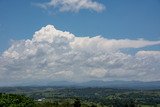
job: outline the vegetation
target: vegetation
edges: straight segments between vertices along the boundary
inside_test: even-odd
[[[33,100],[30,98],[26,97],[23,95],[9,94],[4,94],[0,93],[0,107],[33,107],[34,105],[34,100]]]
[[[121,89],[117,89],[97,88],[91,88],[63,87],[8,87],[4,88],[0,88],[0,92],[2,92],[0,95],[0,107],[160,107],[160,90],[141,90]],[[1,94],[3,93],[9,93],[7,94]]]

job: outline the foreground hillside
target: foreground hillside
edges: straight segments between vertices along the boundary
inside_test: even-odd
[[[0,93],[0,107],[33,107],[35,104],[34,100],[30,98],[26,97],[23,95],[9,94]]]
[[[109,107],[160,107],[160,90],[142,90],[122,89],[118,89],[98,88],[90,88],[70,87],[3,87],[5,88],[0,88],[0,92],[3,93],[9,93],[7,94],[0,94],[0,107],[81,107]]]

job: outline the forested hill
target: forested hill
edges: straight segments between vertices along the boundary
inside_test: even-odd
[[[117,89],[94,87],[90,87],[86,88],[82,87],[80,88],[76,87],[2,87],[1,86],[0,91],[2,94],[0,94],[0,101],[1,107],[23,107],[22,105],[26,105],[24,107],[31,107],[27,104],[35,105],[38,107],[74,107],[74,103],[77,102],[81,103],[81,107],[92,107],[93,104],[93,107],[160,107],[160,90],[156,89],[157,90],[143,90],[123,89]],[[21,106],[1,106],[6,104],[12,105],[13,104],[11,103],[20,105]],[[8,94],[4,94],[5,93],[9,93]],[[69,106],[64,106],[67,105]]]

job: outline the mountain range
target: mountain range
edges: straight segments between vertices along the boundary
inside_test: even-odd
[[[100,81],[95,80],[91,81],[78,83],[74,82],[62,81],[56,81],[41,83],[43,82],[37,83],[36,83],[32,86],[49,86],[64,87],[97,87],[112,88],[133,89],[160,89],[160,81],[143,82],[141,81],[117,81],[119,80],[115,81]]]

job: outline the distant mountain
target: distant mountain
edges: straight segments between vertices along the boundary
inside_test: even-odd
[[[77,83],[66,81],[52,81],[54,82],[50,82],[43,84],[46,86],[71,86],[76,84]]]
[[[124,88],[139,89],[160,89],[160,81],[145,82],[139,81],[88,81],[90,82],[86,82],[78,84],[77,84],[78,86],[89,87],[100,87],[115,88]]]
[[[98,87],[113,88],[117,88],[132,89],[160,89],[160,81],[145,82],[139,81],[117,81],[119,80],[115,81],[100,81],[95,80],[91,81],[79,83],[64,81],[48,81],[50,82],[42,81],[34,82],[31,84],[30,82],[16,85],[12,85],[15,86],[38,86],[36,87],[43,86],[50,86],[65,87]]]
[[[74,85],[72,86],[77,85],[73,82],[65,81],[48,81],[50,82],[43,81],[39,82],[41,81],[37,82],[34,82],[34,83],[30,85],[32,86],[71,86]],[[31,86],[29,85],[27,85],[27,86]]]
[[[132,89],[160,89],[160,81],[145,82],[139,81],[117,81],[119,80],[115,81],[100,81],[95,80],[86,82],[78,83],[73,82],[61,81],[56,81],[45,83],[43,83],[43,87],[44,86],[67,86],[72,87],[70,86],[75,87],[98,87],[113,88],[124,88],[129,89],[127,88]],[[42,84],[39,84],[40,87]]]

